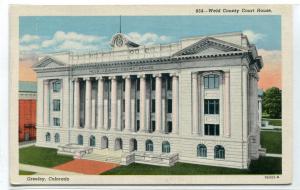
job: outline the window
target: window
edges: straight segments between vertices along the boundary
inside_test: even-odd
[[[78,135],[77,139],[78,145],[83,145],[83,136],[82,135]]]
[[[141,112],[140,111],[140,101],[141,100],[137,99],[136,106],[137,113]]]
[[[58,81],[54,81],[53,84],[53,92],[60,92],[61,87],[61,83],[58,79]]]
[[[155,78],[152,78],[151,83],[151,87],[152,85],[151,89],[154,91],[156,88],[156,82]]]
[[[136,90],[139,91],[140,89],[140,79],[137,79],[136,82]]]
[[[147,140],[146,143],[146,151],[154,152],[153,151],[153,142],[151,140]]]
[[[96,143],[95,140],[96,142],[95,138],[96,137],[92,135],[91,137],[90,135],[90,143],[89,141],[90,146],[93,146],[94,147]]]
[[[60,111],[60,100],[58,99],[54,99],[53,102],[53,111]]]
[[[171,133],[172,131],[172,121],[168,121],[167,124],[167,128],[166,133]]]
[[[204,114],[219,114],[219,100],[217,99],[205,99],[204,102]]]
[[[167,107],[168,105],[168,113],[172,113],[172,99],[168,99],[167,105],[168,103]]]
[[[46,140],[46,142],[50,142],[51,140],[51,136],[49,132],[47,132],[45,136]]]
[[[136,123],[136,131],[139,131],[140,127],[140,120],[137,120]]]
[[[214,89],[219,88],[219,75],[214,74],[211,74],[204,76],[204,85],[205,89]]]
[[[219,124],[205,124],[205,135],[214,136],[219,136]]]
[[[123,91],[125,91],[125,81],[124,80],[121,82],[122,84]]]
[[[152,113],[155,113],[155,99],[152,99],[152,106],[151,104]]]
[[[167,86],[167,90],[172,90],[172,79],[170,78],[169,77],[166,81]]]
[[[214,149],[214,155],[215,153],[214,157],[218,159],[225,159],[225,151],[224,147],[220,145],[216,145]]]
[[[60,141],[60,136],[57,132],[54,137],[55,139],[55,143],[59,143]]]
[[[151,127],[149,132],[151,133],[155,131],[155,121],[152,121],[151,123]]]
[[[164,141],[162,144],[162,152],[165,153],[170,153],[170,143],[168,141]]]
[[[122,112],[125,112],[125,100],[123,98],[122,103]]]
[[[58,118],[54,117],[53,120],[53,125],[56,126],[60,126],[60,118]]]
[[[203,144],[199,144],[197,147],[197,157],[207,157],[207,149],[205,145]]]

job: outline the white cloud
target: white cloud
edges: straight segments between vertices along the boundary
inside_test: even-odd
[[[139,44],[145,45],[149,45],[159,43],[163,43],[168,42],[170,41],[170,37],[163,35],[159,36],[158,34],[149,32],[147,33],[141,34],[137,32],[132,32],[127,34],[131,40]]]
[[[252,43],[254,43],[264,38],[265,36],[264,34],[253,32],[255,31],[250,30],[247,30],[243,31],[243,35],[244,33],[248,38],[248,40]]]
[[[20,45],[20,50],[23,52],[27,51],[25,52],[27,52],[39,49],[41,47],[37,44],[31,44],[27,45]]]
[[[52,39],[43,41],[41,46],[44,48],[48,48],[49,47],[58,45],[61,46],[65,43],[68,44],[72,43],[78,45],[76,46],[77,48],[79,43],[83,46],[84,44],[89,44],[100,43],[101,40],[105,38],[102,37],[93,35],[89,35],[81,34],[74,32],[68,32],[66,33],[62,31],[58,31],[53,35]],[[86,45],[88,46],[90,45]]]
[[[20,44],[21,53],[30,53],[43,52],[58,51],[71,50],[75,51],[84,50],[90,50],[94,51],[102,49],[109,49],[109,42],[107,37],[95,35],[89,35],[73,32],[56,31],[51,37],[46,39],[38,36],[23,36],[23,41],[28,41],[39,40],[34,43],[30,43]],[[170,37],[163,35],[159,35],[155,33],[148,32],[148,33],[141,34],[137,32],[132,32],[127,35],[130,39],[139,44],[146,45],[161,43],[165,43],[170,41]]]
[[[28,43],[40,40],[40,37],[36,35],[25,34],[25,36],[24,34],[20,40],[21,43]]]
[[[64,41],[62,44],[57,47],[57,49],[62,50],[97,50],[99,47],[95,45],[91,45],[80,43],[82,42],[70,41]]]

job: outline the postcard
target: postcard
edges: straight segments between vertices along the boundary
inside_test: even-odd
[[[87,184],[91,185],[140,184],[287,184],[292,183],[292,54],[292,7],[287,5],[184,5],[70,6],[15,6],[10,6],[10,181],[12,185]]]

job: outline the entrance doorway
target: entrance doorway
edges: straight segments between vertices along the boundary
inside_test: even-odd
[[[104,136],[101,138],[101,149],[105,149],[108,148],[108,137]]]
[[[115,150],[120,150],[121,148],[121,151],[123,147],[122,146],[122,139],[120,138],[116,138],[115,143]]]
[[[130,145],[129,150],[130,152],[135,151],[137,151],[137,140],[133,138],[131,139],[130,140],[130,144],[129,142]]]

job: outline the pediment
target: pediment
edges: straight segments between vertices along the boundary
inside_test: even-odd
[[[60,61],[59,61],[56,59],[49,56],[45,56],[47,57],[42,58],[37,64],[33,65],[33,68],[52,68],[63,67],[67,65],[65,64]]]
[[[246,50],[243,47],[230,43],[224,41],[209,37],[207,37],[179,51],[172,55],[175,56],[195,55],[206,55],[219,54],[229,52],[233,52],[242,51]]]

